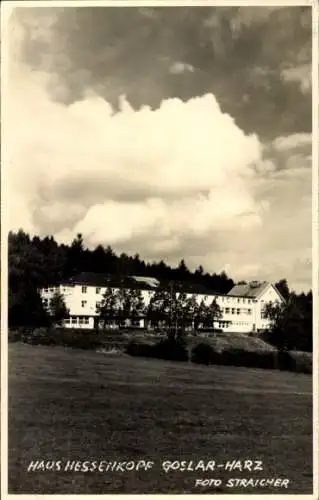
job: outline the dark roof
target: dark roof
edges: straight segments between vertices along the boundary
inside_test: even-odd
[[[174,282],[174,287],[176,291],[181,291],[185,293],[188,293],[202,295],[219,295],[221,294],[217,292],[210,289],[209,289],[203,285],[189,281],[183,281],[185,282],[176,281],[178,282]],[[162,283],[162,286],[167,287],[169,286],[169,283]]]
[[[202,285],[191,282],[179,282],[175,281],[173,282],[161,280],[152,277],[136,276],[125,276],[104,274],[100,273],[82,272],[69,280],[69,284],[79,284],[84,286],[107,287],[114,287],[146,290],[167,289],[173,284],[174,291],[181,291],[188,293],[207,295],[221,295],[217,292],[209,289]]]
[[[253,281],[247,284],[237,285],[236,285],[229,291],[227,295],[231,296],[240,297],[256,298],[268,287],[269,283],[264,281],[265,282],[261,282]]]
[[[69,283],[74,284],[78,284],[86,286],[107,287],[128,288],[133,289],[152,290],[156,289],[159,283],[155,278],[129,276],[113,275],[98,273],[87,272],[83,272],[70,279]]]

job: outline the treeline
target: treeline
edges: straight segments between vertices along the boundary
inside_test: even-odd
[[[18,282],[22,281],[36,284],[38,286],[44,286],[48,284],[56,284],[81,272],[92,272],[119,275],[127,275],[148,276],[167,281],[191,281],[221,293],[226,293],[234,286],[234,281],[223,272],[219,274],[205,272],[201,265],[193,272],[188,269],[183,258],[177,267],[171,267],[162,260],[158,262],[147,263],[137,254],[130,256],[124,253],[117,255],[110,246],[105,247],[98,245],[93,251],[84,247],[82,235],[78,234],[71,245],[58,244],[52,236],[41,238],[37,236],[32,238],[20,229],[17,233],[9,232],[9,284],[13,286]]]

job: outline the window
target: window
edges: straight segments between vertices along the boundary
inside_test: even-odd
[[[240,302],[240,298],[238,298],[237,300],[238,304]]]
[[[48,288],[44,288],[44,291],[43,289],[44,293],[48,293],[49,289]]]
[[[235,314],[235,308],[232,308],[231,310],[231,314]]]
[[[82,293],[87,293],[87,287],[86,286],[82,286]]]
[[[84,318],[83,317],[79,317],[79,324],[84,324]]]
[[[68,318],[64,320],[65,325],[66,324],[70,324],[70,319]]]
[[[89,324],[89,317],[84,317],[84,324]]]
[[[225,313],[228,314],[230,313],[230,308],[228,307],[225,308]]]
[[[71,320],[72,325],[73,324],[77,324],[78,320],[77,322],[78,318],[76,317],[72,317]]]
[[[96,294],[100,294],[101,293],[101,289],[102,288],[98,287],[96,289]]]
[[[82,300],[81,303],[81,307],[83,308],[87,305],[87,301],[86,300]]]
[[[250,316],[252,313],[252,309],[247,309],[247,312]]]
[[[239,315],[241,311],[238,307],[237,311],[237,315]]]
[[[251,302],[251,300],[249,298],[247,302],[248,302],[249,305]]]
[[[47,307],[48,305],[48,299],[44,298],[46,299],[43,299],[43,305]]]
[[[55,290],[55,288],[51,288],[50,287],[49,292],[53,293]]]

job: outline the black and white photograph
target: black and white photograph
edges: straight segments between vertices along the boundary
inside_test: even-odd
[[[4,449],[7,472],[1,491],[7,495],[136,494],[295,495],[316,496],[318,477],[314,447],[314,385],[316,364],[313,358],[317,283],[314,289],[314,207],[318,207],[313,147],[318,131],[313,129],[313,104],[319,90],[313,85],[314,38],[318,21],[315,3],[253,3],[114,2],[7,2],[2,5],[2,292],[2,364],[7,386]]]

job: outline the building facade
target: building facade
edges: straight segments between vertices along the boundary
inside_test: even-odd
[[[163,284],[154,278],[134,276],[120,278],[90,273],[82,273],[69,282],[57,286],[40,289],[40,293],[44,306],[49,310],[50,300],[57,291],[64,297],[65,304],[69,311],[69,317],[64,320],[64,327],[90,330],[94,329],[99,323],[98,305],[100,304],[107,289],[116,291],[122,289],[129,291],[139,290],[142,297],[145,308],[149,305],[152,297]],[[221,317],[216,320],[214,327],[226,332],[240,332],[245,333],[263,330],[269,328],[269,320],[264,317],[263,310],[266,303],[283,303],[284,299],[273,284],[266,282],[250,282],[249,284],[235,285],[229,293],[225,295],[218,294],[203,287],[184,283],[180,284],[178,293],[184,292],[187,298],[195,298],[197,305],[203,301],[208,306],[215,300],[220,309]],[[124,319],[121,326],[130,326],[145,328],[148,324],[145,317],[140,317],[133,320],[129,318]],[[117,322],[111,320],[108,326],[115,328],[119,326]]]

